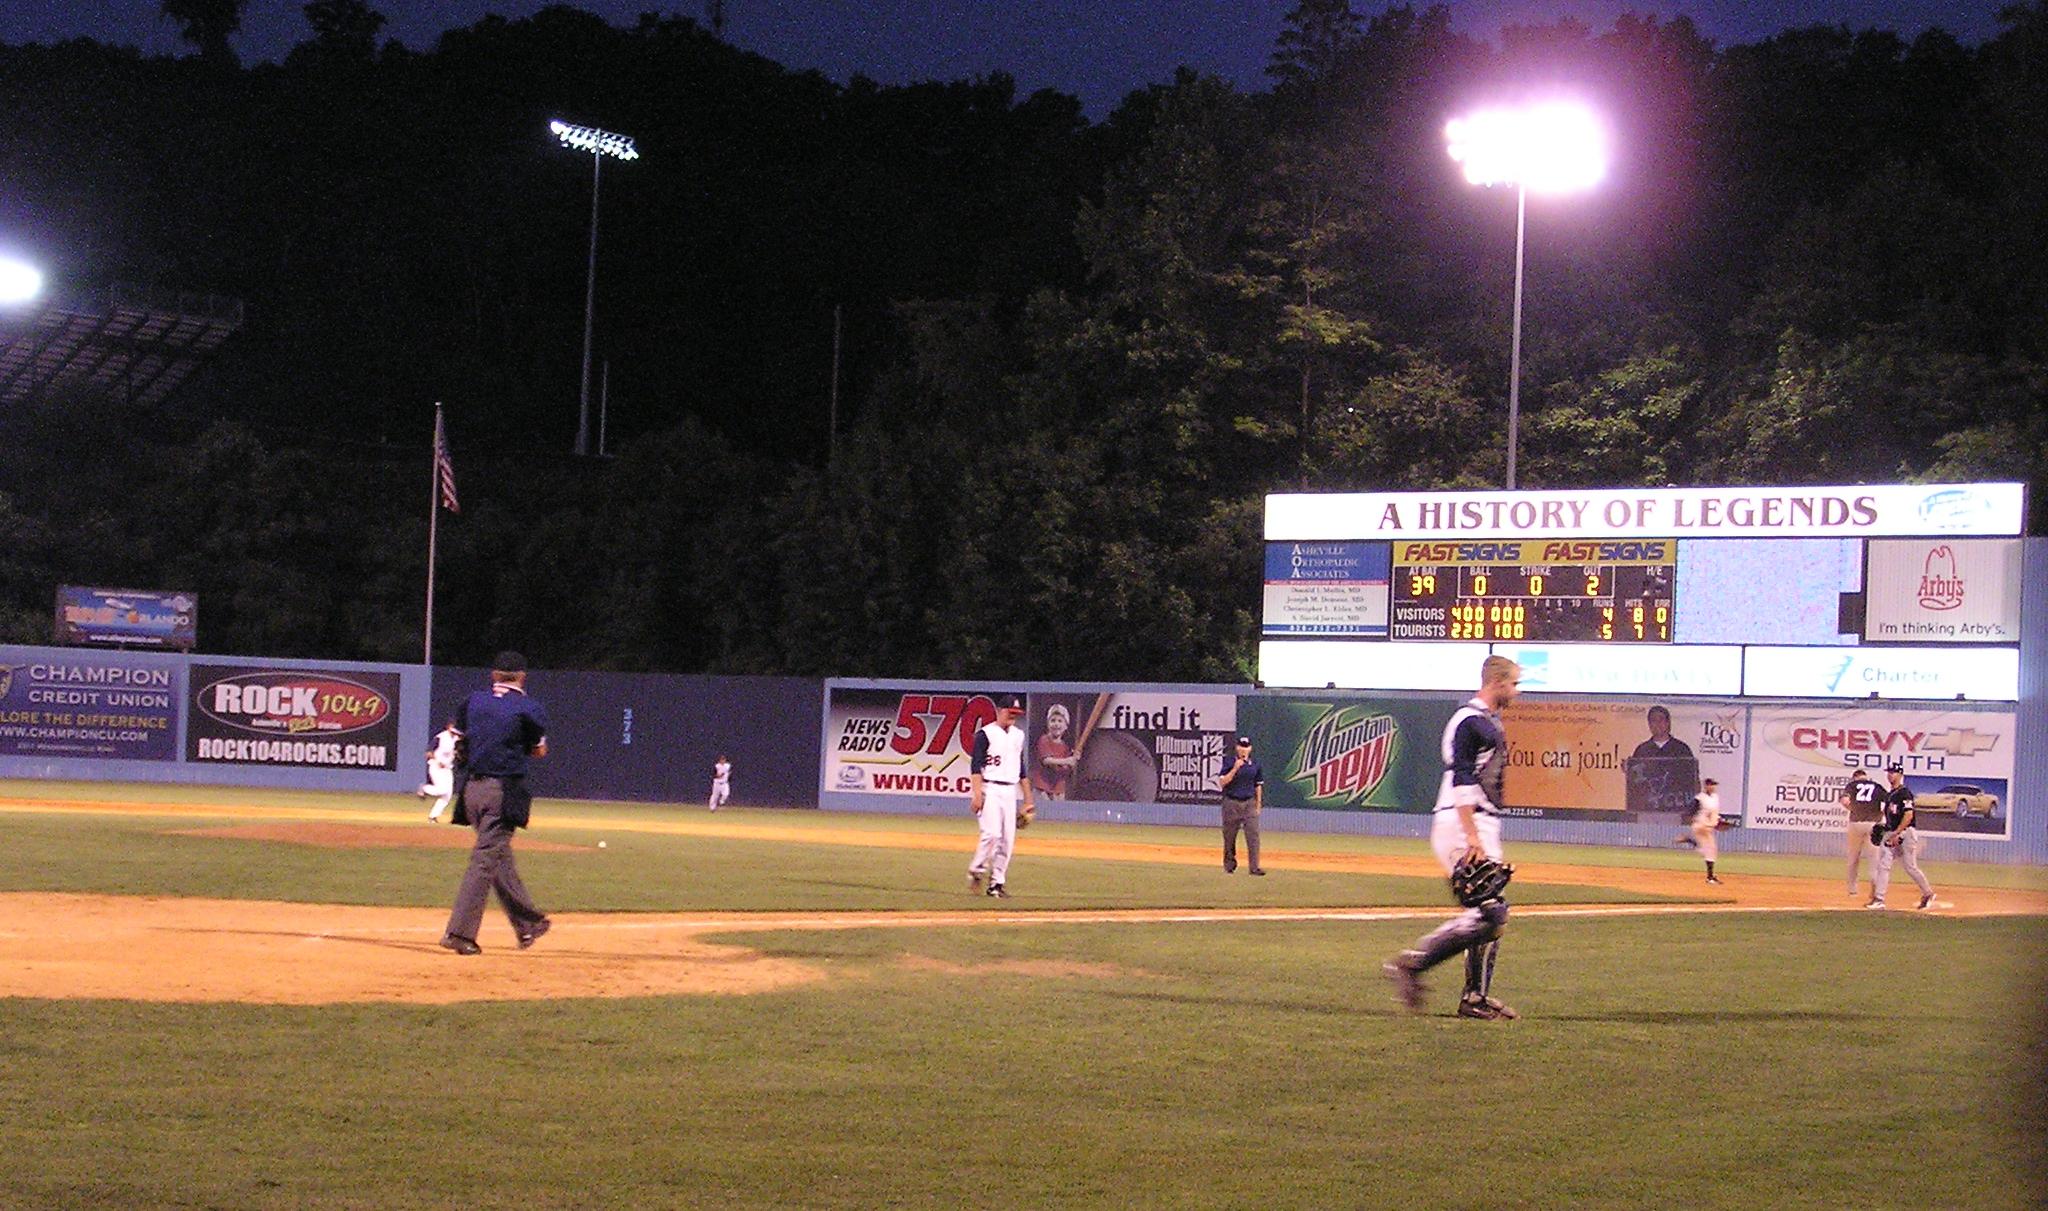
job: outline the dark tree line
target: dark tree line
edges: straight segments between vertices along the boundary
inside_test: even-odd
[[[443,524],[437,656],[472,663],[513,642],[551,664],[659,670],[1017,677],[1247,678],[1255,644],[1262,498],[1268,491],[1498,485],[1503,467],[1514,198],[1464,186],[1441,147],[1445,118],[1522,80],[1570,81],[1611,116],[1620,158],[1599,192],[1530,206],[1520,462],[1522,486],[2000,477],[2048,486],[2048,25],[2048,4],[2013,7],[1989,43],[1822,26],[1717,48],[1683,19],[1510,28],[1496,44],[1456,34],[1443,7],[1359,14],[1344,0],[1300,0],[1275,47],[1269,92],[1188,73],[1134,92],[1100,123],[1056,92],[1020,97],[1007,77],[891,88],[788,71],[677,17],[617,28],[569,7],[450,31],[427,53],[377,42],[382,17],[358,0],[308,3],[309,38],[278,65],[237,66],[227,41],[239,3],[179,4],[195,56],[157,59],[90,42],[0,49],[0,232],[39,251],[64,291],[123,281],[244,298],[247,327],[173,404],[142,412],[103,398],[42,398],[0,414],[0,640],[40,640],[58,582],[178,587],[199,591],[210,651],[418,659],[432,401],[446,400],[464,511]],[[546,137],[553,115],[634,134],[646,159],[606,168],[598,352],[610,364],[610,459],[573,459],[590,164]]]

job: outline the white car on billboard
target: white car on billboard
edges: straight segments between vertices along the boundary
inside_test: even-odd
[[[1915,811],[1953,812],[1958,818],[1973,815],[1989,817],[1995,813],[1998,803],[1997,797],[1972,784],[1949,784],[1931,792],[1916,793],[1914,803]]]

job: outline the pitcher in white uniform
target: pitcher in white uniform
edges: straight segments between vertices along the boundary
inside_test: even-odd
[[[1715,867],[1718,856],[1717,835],[1721,820],[1717,781],[1711,778],[1702,779],[1701,790],[1695,797],[1695,810],[1690,822],[1691,843],[1698,849],[1705,863],[1707,884],[1721,884],[1715,873]]]
[[[426,752],[426,781],[418,788],[417,795],[422,798],[431,797],[435,800],[428,813],[429,821],[438,821],[452,798],[456,744],[460,734],[456,729],[454,721],[450,720],[435,737],[434,747]]]
[[[1025,713],[1025,703],[1020,695],[1007,694],[996,697],[997,719],[975,732],[970,764],[970,808],[979,821],[979,840],[968,870],[969,892],[980,891],[986,883],[986,896],[1007,898],[1007,871],[1014,847],[1017,814],[1020,806],[1033,806],[1033,790],[1024,773],[1025,732],[1018,722]]]

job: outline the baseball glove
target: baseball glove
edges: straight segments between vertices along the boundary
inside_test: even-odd
[[[1035,818],[1035,804],[1024,804],[1019,806],[1016,817],[1016,827],[1020,829],[1028,827]]]
[[[1883,823],[1873,823],[1870,829],[1870,842],[1874,845],[1881,845],[1886,844],[1886,835]]]
[[[1513,873],[1513,867],[1494,860],[1477,851],[1467,853],[1454,867],[1449,877],[1454,896],[1462,906],[1477,907],[1500,898]]]

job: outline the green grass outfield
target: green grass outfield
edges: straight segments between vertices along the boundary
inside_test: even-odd
[[[1497,991],[1526,1015],[1507,1025],[1397,1015],[1376,968],[1429,923],[1309,921],[1079,924],[729,933],[724,940],[817,965],[828,980],[760,996],[316,1007],[0,1000],[0,1207],[598,1207],[2033,1208],[2048,1200],[2040,1180],[2046,919],[1818,913],[1518,919],[1504,945]],[[757,811],[718,820],[876,832],[877,845],[779,843],[661,831],[702,809],[542,803],[536,838],[608,847],[520,859],[543,905],[561,910],[968,908],[957,889],[969,822]],[[411,799],[0,783],[0,890],[82,890],[441,906],[452,893],[462,855],[442,850],[345,850],[167,835],[226,817],[38,813],[17,802],[35,796],[236,805],[235,824],[267,805],[374,823],[413,817]],[[1032,836],[1098,837],[1210,848],[1207,830],[1057,825],[1027,833],[1007,908],[1431,903],[1434,881],[1283,869],[1260,882],[1184,864],[1032,857]],[[1691,866],[1685,854],[1515,846],[1515,854],[1587,864]],[[1416,841],[1272,834],[1274,851],[1420,853]],[[1949,885],[2040,886],[2038,871],[1944,865],[1930,873]],[[1832,862],[1728,855],[1729,870],[1835,875]],[[1516,886],[1522,902],[1640,899],[1612,890]],[[958,830],[959,852],[891,848],[884,833]],[[1433,1008],[1448,1011],[1455,972],[1435,973]]]

